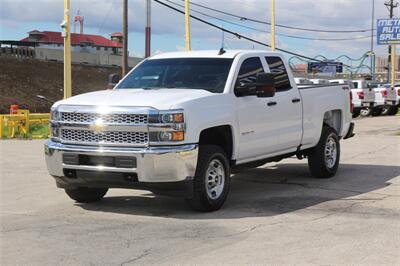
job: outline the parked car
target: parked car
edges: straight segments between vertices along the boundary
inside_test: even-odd
[[[360,111],[363,116],[367,116],[371,114],[376,114],[383,111],[379,108],[375,108],[374,110],[375,93],[373,89],[368,87],[368,84],[366,80],[360,79],[358,80],[353,80],[354,89],[362,89],[363,93],[364,94],[360,94],[360,98],[361,104],[362,107]]]
[[[336,84],[347,85],[351,90],[351,96],[353,107],[354,105],[352,116],[354,118],[359,117],[362,109],[363,111],[363,108],[369,107],[369,104],[361,102],[364,98],[364,92],[361,88],[355,89],[354,86],[353,81],[345,79],[335,79],[328,81],[332,84]]]
[[[352,105],[348,86],[310,86],[298,89],[289,66],[280,53],[252,50],[248,51],[197,51],[160,54],[144,60],[132,70],[111,90],[92,92],[56,102],[51,109],[51,138],[45,145],[45,156],[49,173],[53,176],[58,187],[63,189],[74,200],[85,203],[99,201],[106,193],[109,188],[124,188],[147,189],[157,194],[180,195],[196,210],[211,211],[221,208],[228,196],[231,171],[261,166],[266,163],[294,156],[300,159],[307,157],[311,174],[317,178],[328,178],[334,176],[338,170],[340,157],[340,140],[352,137],[354,125],[351,121]]]
[[[373,89],[375,93],[374,108],[377,111],[372,113],[373,116],[382,115],[383,115],[387,114],[390,108],[390,106],[387,106],[386,103],[387,93],[387,89],[384,87],[383,86],[374,88]]]
[[[400,84],[396,84],[394,88],[392,88],[391,84],[386,84],[382,86],[387,89],[387,96],[385,102],[385,103],[387,110],[387,114],[390,115],[396,115],[398,112],[399,107],[400,103]]]

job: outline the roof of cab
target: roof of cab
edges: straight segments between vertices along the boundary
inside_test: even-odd
[[[225,50],[225,53],[219,55],[219,50],[199,50],[195,51],[187,51],[171,52],[163,53],[155,55],[148,59],[156,59],[179,58],[233,58],[240,54],[246,53],[247,54],[255,54],[259,53],[270,54],[278,54],[280,53],[273,52],[266,50]]]

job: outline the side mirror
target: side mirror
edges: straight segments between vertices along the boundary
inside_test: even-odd
[[[268,97],[272,97],[274,96],[276,92],[275,81],[275,74],[273,73],[258,73],[256,77],[256,82],[254,83],[247,83],[237,82],[237,83],[234,90],[236,96],[240,97],[247,96],[256,96],[261,98]]]
[[[257,74],[256,87],[256,93],[257,97],[274,97],[274,96],[276,92],[275,77],[275,73],[259,73]]]
[[[118,85],[119,79],[120,81],[120,77],[119,75],[114,73],[115,74],[110,74],[108,78],[108,89],[112,89],[117,83]]]

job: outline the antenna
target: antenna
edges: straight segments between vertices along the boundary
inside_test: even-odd
[[[223,30],[220,32],[222,33],[221,38],[221,47],[219,51],[218,55],[221,55],[227,52],[224,50],[225,42],[225,35]],[[222,26],[223,28],[223,25]]]

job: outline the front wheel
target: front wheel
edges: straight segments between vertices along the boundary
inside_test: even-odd
[[[104,196],[107,193],[108,189],[106,188],[94,188],[78,187],[80,188],[69,189],[65,189],[66,194],[72,199],[80,203],[88,203],[100,201]]]
[[[199,154],[195,177],[194,178],[194,186],[193,197],[186,199],[189,205],[196,210],[206,212],[214,211],[220,209],[226,200],[228,194],[230,183],[230,168],[229,161],[226,154],[220,147],[213,145],[200,145]]]
[[[338,136],[335,130],[327,126],[323,126],[322,133],[320,139],[316,147],[313,148],[308,156],[308,163],[310,171],[313,176],[317,178],[328,178],[333,177],[336,173],[338,169],[340,157],[340,144]]]

